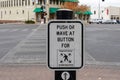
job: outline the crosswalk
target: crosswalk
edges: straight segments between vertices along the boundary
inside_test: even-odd
[[[0,29],[0,32],[17,32],[18,31],[22,32],[33,31],[37,29],[32,29],[26,28],[24,29]]]

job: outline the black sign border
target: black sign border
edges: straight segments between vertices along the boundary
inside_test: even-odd
[[[82,68],[84,64],[83,65],[84,60],[83,62],[84,58],[84,54],[83,56],[84,50],[84,33],[83,35],[84,31],[83,23],[79,20],[65,20],[67,21],[60,20],[56,20],[54,21],[50,21],[48,24],[48,29],[47,33],[48,31],[47,35],[48,34],[47,38],[48,36],[47,43],[48,41],[47,45],[48,43],[47,50],[48,48],[47,55],[48,59],[47,64],[48,62],[48,67],[51,69],[61,69],[59,70],[66,69],[78,69]],[[50,64],[50,57],[49,59],[50,53],[49,54],[50,50],[50,46],[49,48],[50,44],[50,24],[53,23],[80,23],[82,25],[81,28],[82,26],[81,31],[82,29],[81,34],[82,38],[81,39],[81,49],[82,47],[81,52],[81,58],[82,62],[81,60],[81,66],[79,67],[51,67]]]

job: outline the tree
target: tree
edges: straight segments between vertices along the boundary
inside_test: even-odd
[[[78,2],[80,1],[76,0],[61,0],[62,3],[63,1],[63,5],[60,7],[63,8],[74,10],[78,5]]]
[[[76,2],[64,2],[64,8],[74,10],[78,5],[78,3]]]
[[[76,12],[81,11],[79,12],[84,12],[90,9],[89,8],[87,5],[78,5],[78,4],[77,0],[76,2],[63,2],[63,6],[62,4],[61,8],[70,9]]]
[[[81,6],[76,6],[78,7],[74,10],[78,11],[83,12],[90,10],[90,8],[86,5],[79,5]]]

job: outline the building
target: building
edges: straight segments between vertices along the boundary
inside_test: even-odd
[[[30,20],[34,20],[39,22],[42,18],[43,16],[42,15],[43,10],[42,12],[41,8],[43,6],[45,7],[44,11],[45,11],[47,15],[43,17],[45,17],[46,17],[47,21],[49,19],[55,18],[55,14],[53,13],[55,13],[57,9],[59,9],[61,4],[63,3],[59,1],[61,0],[0,0],[0,20],[5,21],[5,20],[9,21],[7,20],[12,21],[21,21]]]
[[[31,0],[0,0],[0,20],[12,20],[23,21],[31,19],[34,19],[34,13],[32,11],[34,8],[34,6]]]
[[[101,8],[100,13],[100,19],[108,20],[112,20],[112,19],[116,20],[120,20],[120,7],[108,6],[110,7]],[[97,12],[99,12],[97,8],[92,8],[91,10],[93,14],[91,15],[91,19],[98,19],[99,15],[99,13]]]
[[[56,16],[55,15],[56,12],[58,9],[60,9],[63,3],[63,2],[61,2],[61,0],[34,0],[34,2],[35,4],[34,5],[35,5],[34,13],[35,13],[36,21],[38,21],[38,22],[43,19],[43,17],[45,17],[46,21],[50,20],[50,19],[55,19]],[[43,12],[41,8],[42,8],[42,5],[44,9],[43,9]],[[46,15],[44,15],[44,13],[46,13]],[[46,2],[45,1],[46,1]],[[42,15],[43,14],[43,15]]]
[[[56,17],[55,13],[56,13],[57,10],[63,7],[64,2],[71,2],[76,3],[79,1],[77,0],[0,0],[0,21],[20,21],[33,20],[37,22],[41,22],[45,21],[46,22],[51,19],[55,19]],[[88,12],[89,11],[85,12],[82,18],[81,17],[81,13],[79,13],[77,14],[79,18],[80,19],[84,20],[88,20],[89,19],[89,15]]]

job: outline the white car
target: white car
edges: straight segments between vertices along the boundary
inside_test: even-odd
[[[117,21],[115,20],[105,20],[101,22],[104,24],[117,24]]]
[[[93,19],[89,20],[90,25],[91,23],[95,23],[99,24],[102,23],[102,19]]]

